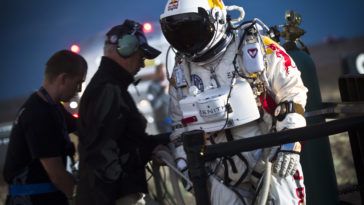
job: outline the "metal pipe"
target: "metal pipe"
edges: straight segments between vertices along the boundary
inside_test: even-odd
[[[271,181],[271,175],[272,175],[271,171],[272,167],[272,163],[269,161],[269,157],[267,157],[265,161],[266,165],[263,178],[263,183],[261,191],[261,195],[258,201],[258,205],[265,205],[267,201],[268,198]]]

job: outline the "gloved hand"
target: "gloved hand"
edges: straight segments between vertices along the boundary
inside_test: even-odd
[[[188,183],[186,179],[190,180],[189,179],[189,176],[187,166],[187,164],[185,160],[180,158],[180,159],[177,160],[177,167],[182,173],[185,177],[186,178],[181,177],[182,182],[186,191],[191,191],[192,187],[190,184],[191,183]]]
[[[173,147],[174,155],[173,157],[170,152],[171,150],[166,147],[166,146],[159,145],[153,152],[153,156],[154,156],[153,160],[157,160],[152,162],[162,165],[165,165],[165,163],[170,166],[174,167],[172,162],[175,160],[177,167],[174,168],[174,171],[177,171],[179,176],[181,179],[185,189],[189,192],[192,188],[191,183],[192,183],[189,178],[186,159],[184,158],[185,154],[183,151],[183,147],[181,146],[175,150],[174,145],[170,145],[170,147]],[[181,156],[178,158],[174,159],[174,156]]]
[[[163,152],[161,153],[165,154],[169,154],[170,156],[170,151],[167,146],[161,145],[157,145],[154,149],[152,153],[152,156],[151,156],[153,163],[157,165],[162,166],[166,165],[166,163],[160,158],[163,158],[163,155],[159,153]]]
[[[277,157],[275,164],[274,162],[273,172],[277,174],[281,177],[293,176],[295,173],[297,169],[297,166],[300,160],[300,157],[299,152],[293,151],[279,151]]]
[[[186,191],[191,191],[192,189],[191,182],[189,178],[188,168],[187,167],[186,154],[181,143],[180,144],[177,140],[169,144],[170,150],[172,151],[177,167],[178,170],[182,173],[184,177],[180,176],[183,184]]]

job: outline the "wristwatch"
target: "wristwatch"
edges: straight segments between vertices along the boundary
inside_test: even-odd
[[[304,111],[303,107],[299,104],[297,104],[292,101],[286,101],[279,103],[276,108],[274,112],[274,116],[278,121],[282,121],[286,116],[289,113],[295,113],[295,112],[302,115],[303,116]]]

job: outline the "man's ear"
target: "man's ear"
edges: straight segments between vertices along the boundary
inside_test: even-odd
[[[60,85],[64,85],[66,82],[66,78],[68,78],[68,74],[66,73],[62,73],[57,76],[57,80]]]

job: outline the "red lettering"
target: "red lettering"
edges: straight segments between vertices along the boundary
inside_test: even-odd
[[[292,68],[296,67],[294,63],[288,54],[286,53],[276,45],[272,43],[268,45],[269,48],[276,52],[276,56],[280,58],[283,57],[284,61],[284,63],[285,69],[287,74],[289,74],[289,67],[294,67]]]
[[[299,171],[298,168],[296,172],[293,176],[294,180],[302,180],[303,178],[302,174],[301,176]]]
[[[299,198],[298,205],[304,205],[305,196],[305,192],[304,187],[299,187],[297,188],[296,189],[296,196]],[[297,169],[295,174],[293,176],[294,180],[298,181],[303,180],[303,177],[298,169]]]
[[[300,187],[296,189],[296,194],[299,199],[300,199],[298,203],[298,205],[303,204],[304,204],[304,198],[305,196],[304,187]]]
[[[304,191],[304,187],[300,187],[296,189],[296,194],[298,198],[303,199],[304,199],[305,194]]]

